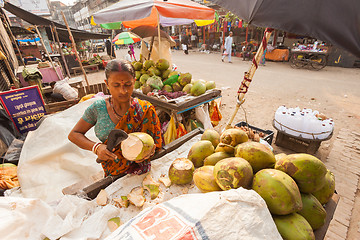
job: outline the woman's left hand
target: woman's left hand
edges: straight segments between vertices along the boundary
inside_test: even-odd
[[[155,152],[156,147],[155,144],[151,152],[146,156],[142,159],[134,162],[139,163],[140,163],[146,160],[147,160],[153,156]]]

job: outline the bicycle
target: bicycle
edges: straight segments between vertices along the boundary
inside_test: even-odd
[[[308,65],[310,65],[313,69],[318,70],[320,70],[324,68],[327,64],[327,55],[325,54],[313,52],[294,52],[296,53],[292,53],[290,60],[290,66],[294,68],[302,68]]]

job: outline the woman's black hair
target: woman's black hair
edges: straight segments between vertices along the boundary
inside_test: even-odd
[[[105,70],[106,79],[108,79],[110,75],[111,72],[128,72],[134,79],[135,77],[135,70],[131,63],[128,61],[124,60],[120,60],[114,59],[107,63]]]

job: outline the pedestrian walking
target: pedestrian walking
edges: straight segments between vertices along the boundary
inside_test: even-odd
[[[231,60],[232,47],[233,39],[233,31],[232,33],[230,30],[229,35],[225,40],[224,49],[225,49],[223,53],[222,60],[224,63],[224,59],[227,55],[228,57],[229,64],[230,63],[232,63]]]
[[[106,40],[105,47],[106,45],[106,50],[108,55],[113,58],[116,58],[115,49],[113,44],[110,44],[112,43],[108,40]]]
[[[181,40],[182,48],[185,54],[188,54],[188,50],[189,40],[188,36],[185,34],[181,37]]]

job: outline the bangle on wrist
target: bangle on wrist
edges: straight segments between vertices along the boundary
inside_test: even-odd
[[[97,151],[99,147],[101,144],[100,142],[95,148],[94,151],[94,152],[97,156]]]
[[[101,143],[99,142],[97,143],[95,143],[92,148],[92,151],[95,155],[96,153],[96,151],[99,146]]]

